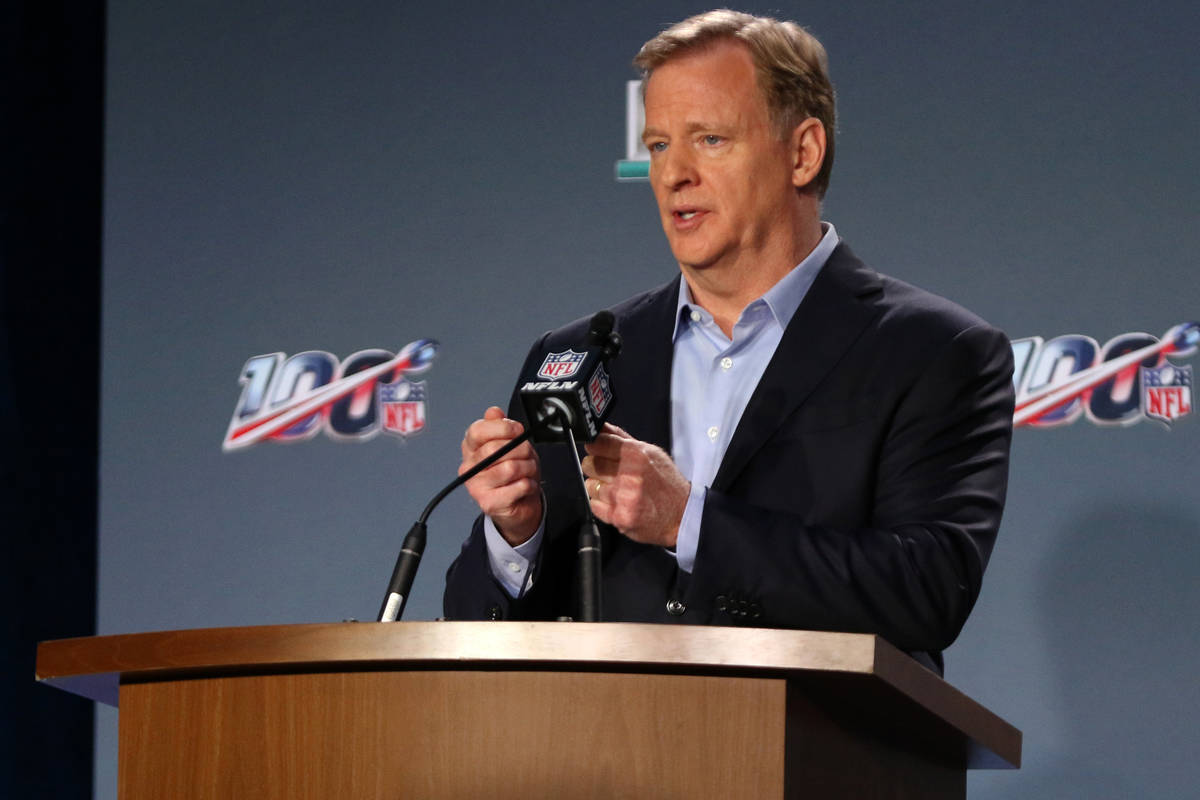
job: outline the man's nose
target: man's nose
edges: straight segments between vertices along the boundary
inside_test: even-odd
[[[697,179],[694,159],[685,147],[669,147],[660,157],[658,161],[658,180],[669,189],[676,189],[691,183],[695,183]]]

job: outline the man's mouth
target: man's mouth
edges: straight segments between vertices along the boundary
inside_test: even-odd
[[[703,216],[706,212],[702,209],[694,208],[677,208],[673,210],[672,214],[676,221],[680,223],[686,223]]]

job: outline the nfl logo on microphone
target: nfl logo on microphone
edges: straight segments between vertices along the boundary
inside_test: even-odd
[[[613,397],[608,376],[603,367],[599,366],[592,375],[588,385],[590,403],[596,415],[602,417]]]
[[[570,350],[561,352],[548,354],[538,372],[538,376],[550,380],[557,380],[569,377],[576,374],[587,354]]]

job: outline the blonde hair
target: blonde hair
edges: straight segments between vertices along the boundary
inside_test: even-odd
[[[777,135],[785,140],[803,120],[813,117],[822,123],[826,137],[826,152],[820,171],[808,186],[820,199],[828,188],[833,162],[836,118],[834,89],[828,74],[828,59],[824,47],[817,39],[796,23],[724,9],[718,9],[694,16],[669,27],[644,44],[633,62],[647,80],[654,70],[674,57],[699,50],[721,40],[733,40],[743,43],[749,50],[756,69],[758,84],[766,102]]]

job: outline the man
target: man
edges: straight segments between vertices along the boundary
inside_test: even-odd
[[[716,10],[679,23],[648,42],[634,61],[644,71],[645,142],[651,154],[650,181],[681,278],[613,308],[625,348],[610,370],[619,397],[610,422],[582,459],[591,509],[607,525],[603,538],[604,619],[875,632],[941,672],[941,651],[955,639],[978,594],[1003,507],[1013,404],[1011,350],[1003,334],[952,303],[869,270],[818,216],[833,163],[834,96],[822,46],[798,25]],[[573,551],[582,510],[569,448],[522,446],[467,484],[484,513],[448,574],[444,609],[448,618],[550,619],[571,614]],[[462,472],[522,432],[525,421],[515,394],[507,417],[495,406],[468,428],[462,446]],[[522,375],[549,353],[578,346],[587,332],[585,319],[545,335],[531,350]]]

